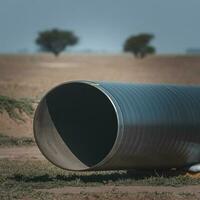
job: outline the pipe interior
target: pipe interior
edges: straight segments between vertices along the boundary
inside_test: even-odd
[[[54,127],[55,127],[57,136],[63,141],[59,144],[54,138],[56,136],[51,136],[51,131],[47,133],[46,137],[41,137],[40,140],[40,148],[42,148],[44,154],[49,148],[49,143],[57,150],[49,152],[49,159],[54,162],[59,154],[64,155],[58,159],[62,159],[61,167],[71,169],[84,169],[83,164],[87,168],[96,165],[105,158],[112,148],[117,136],[118,125],[116,112],[109,98],[99,89],[89,84],[76,82],[78,83],[69,83],[59,86],[48,93],[45,99],[48,112]],[[72,158],[68,156],[63,147],[62,144],[69,148],[74,157]],[[41,141],[42,140],[46,140],[48,138],[48,143]],[[41,123],[40,126],[44,126]]]

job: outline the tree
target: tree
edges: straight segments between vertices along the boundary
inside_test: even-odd
[[[127,39],[124,44],[124,51],[126,52],[130,52],[134,54],[135,56],[136,57],[143,58],[148,54],[154,54],[156,51],[154,47],[150,45],[150,41],[151,42],[153,38],[154,40],[154,35],[146,33],[142,33],[135,36],[132,36]]]
[[[51,29],[53,30],[48,30],[40,32],[36,40],[36,44],[39,45],[41,50],[44,51],[51,52],[56,56],[58,56],[61,52],[65,50],[67,46],[72,46],[78,43],[78,38],[73,32],[69,31],[62,30],[56,29]]]

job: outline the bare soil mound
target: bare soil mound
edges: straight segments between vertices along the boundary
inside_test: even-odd
[[[10,117],[7,112],[2,112],[4,113],[0,114],[0,133],[2,133],[2,134],[14,137],[33,137],[32,123],[33,119],[25,114],[22,114],[23,116],[24,121],[19,120],[15,120],[11,118]]]

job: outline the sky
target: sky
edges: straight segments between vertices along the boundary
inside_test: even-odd
[[[39,31],[54,28],[58,28],[66,30],[72,30],[80,39],[80,44],[68,50],[73,52],[88,51],[117,53],[122,51],[123,44],[127,37],[141,33],[146,32],[154,34],[155,38],[152,43],[156,48],[158,53],[163,54],[168,53],[184,53],[189,48],[200,48],[200,0],[0,0],[0,52],[6,53],[29,52],[36,52],[38,49],[34,41]]]

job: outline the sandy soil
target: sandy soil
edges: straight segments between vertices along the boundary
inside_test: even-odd
[[[45,159],[43,155],[40,152],[37,146],[33,146],[31,147],[6,147],[0,148],[0,159],[20,160],[43,160]]]
[[[0,114],[0,133],[5,135],[19,138],[22,137],[29,137],[33,138],[32,118],[24,114],[23,119],[26,121],[16,120],[11,119],[7,113],[5,112],[2,114]]]

